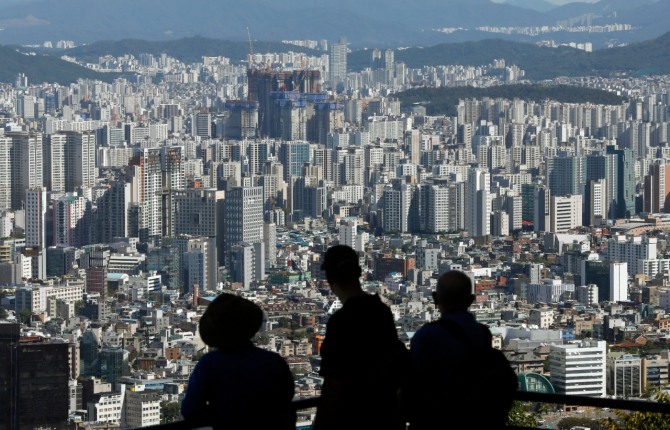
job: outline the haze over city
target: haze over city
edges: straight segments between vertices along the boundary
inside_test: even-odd
[[[338,358],[360,356],[353,373],[362,387],[378,379],[409,379],[410,358],[387,365],[366,350],[389,335],[363,317],[348,325],[337,320],[353,313],[351,290],[387,320],[392,339],[414,358],[423,332],[448,318],[438,285],[443,273],[463,272],[471,282],[472,304],[460,315],[486,327],[485,348],[468,352],[470,367],[493,348],[507,359],[522,393],[549,394],[661,404],[668,401],[670,361],[670,145],[670,0],[530,1],[523,0],[309,1],[192,1],[187,4],[150,0],[82,1],[0,0],[0,382],[0,430],[136,428],[178,422],[197,407],[196,393],[214,374],[201,369],[230,349],[205,331],[221,301],[230,300],[259,320],[241,344],[281,370],[282,398],[271,410],[295,409],[296,429],[313,429],[320,399],[333,400],[326,389],[341,348],[350,348]],[[570,406],[515,401],[508,425],[545,428],[626,423],[633,415],[599,407]],[[239,410],[266,418],[263,404],[251,379],[242,379]],[[324,259],[335,244],[351,248],[340,274]],[[465,366],[476,386],[483,372]],[[235,376],[261,375],[229,368]]]

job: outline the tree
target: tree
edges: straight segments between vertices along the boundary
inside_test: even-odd
[[[608,418],[601,421],[602,428],[610,430],[630,430],[634,429],[657,430],[670,430],[670,422],[664,414],[645,412],[637,412],[627,413],[624,411],[618,410],[615,412],[617,419]],[[670,404],[670,394],[659,391],[653,396],[658,403],[663,403]]]
[[[508,415],[508,419],[507,426],[512,427],[536,427],[539,416],[537,413],[528,410],[526,406],[522,402],[514,401]]]
[[[179,409],[179,402],[171,402],[163,401],[160,402],[161,414],[161,424],[169,423],[181,420]]]
[[[25,324],[29,324],[32,315],[31,311],[26,308],[23,308],[19,313],[19,317],[21,322]]]

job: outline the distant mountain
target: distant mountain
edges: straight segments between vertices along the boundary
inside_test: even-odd
[[[506,1],[501,2],[505,4],[528,9],[534,10],[540,12],[546,12],[553,9],[557,7],[557,6],[547,1],[541,0],[506,0]]]
[[[443,114],[453,116],[457,114],[456,107],[459,99],[472,98],[480,99],[485,97],[494,98],[519,99],[540,102],[546,100],[552,100],[567,103],[589,103],[612,105],[621,104],[625,99],[612,93],[601,90],[574,86],[560,85],[507,85],[484,88],[465,87],[419,88],[393,94],[400,100],[402,108],[415,104],[421,104],[425,106],[428,115],[436,115]]]
[[[532,4],[543,4],[542,0],[510,0],[506,3],[495,3],[489,0],[416,0],[409,2],[378,0],[283,0],[279,2],[268,0],[191,0],[186,3],[179,0],[97,0],[22,1],[6,6],[8,0],[0,0],[0,42],[25,44],[68,39],[80,44],[104,40],[136,39],[155,40],[171,40],[194,36],[245,41],[248,27],[253,38],[264,40],[296,39],[301,38],[336,40],[344,36],[356,47],[411,46],[480,39],[486,36],[475,29],[481,26],[524,26],[553,25],[560,20],[578,23],[589,20],[594,24],[619,23],[634,23],[635,31],[608,33],[551,33],[541,37],[562,41],[580,41],[585,38],[593,39],[597,47],[612,42],[629,42],[657,36],[669,29],[665,20],[658,17],[670,16],[670,0],[602,0],[597,3],[576,3],[541,12],[529,9]],[[518,40],[529,40],[530,36],[515,33],[506,37]],[[444,32],[436,31],[445,28],[462,28],[468,31]]]
[[[15,82],[16,77],[19,73],[23,73],[28,77],[29,83],[56,82],[62,84],[68,84],[74,82],[80,78],[98,79],[105,81],[109,81],[118,75],[102,74],[52,56],[38,54],[34,55],[26,54],[19,52],[15,49],[4,46],[0,46],[0,82],[11,83]]]
[[[442,44],[426,48],[412,48],[396,51],[395,60],[404,62],[411,67],[461,64],[468,65],[483,65],[492,63],[494,59],[505,59],[508,64],[515,64],[524,69],[527,78],[537,80],[553,78],[559,76],[582,76],[595,75],[606,76],[614,72],[625,71],[634,74],[653,74],[670,73],[670,32],[655,39],[622,47],[595,51],[590,53],[567,47],[554,48],[540,47],[532,44],[498,40],[487,40],[454,44]],[[349,54],[349,67],[355,71],[370,66],[370,50],[360,50]]]
[[[130,54],[137,56],[143,53],[158,55],[165,53],[186,63],[201,62],[203,56],[225,56],[236,62],[245,60],[250,51],[249,41],[232,41],[211,39],[197,36],[170,41],[149,41],[133,39],[127,39],[119,41],[109,41],[97,42],[63,51],[65,54],[86,61],[97,61],[100,56],[108,55],[119,56]],[[312,55],[319,55],[318,51],[293,45],[276,42],[258,41],[252,41],[252,48],[256,53],[277,52],[302,52]]]

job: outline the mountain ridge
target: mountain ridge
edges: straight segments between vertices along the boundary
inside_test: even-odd
[[[575,3],[557,7],[543,13],[513,4],[495,3],[489,0],[416,0],[410,3],[401,2],[342,0],[336,4],[325,0],[286,0],[279,2],[260,0],[233,1],[191,0],[186,8],[179,0],[114,0],[93,2],[81,0],[47,0],[13,4],[0,9],[0,34],[3,43],[32,44],[65,39],[73,40],[79,44],[97,41],[126,39],[171,40],[198,35],[218,39],[245,40],[248,27],[254,37],[267,40],[306,38],[336,40],[344,36],[356,47],[425,45],[463,40],[469,37],[483,38],[474,30],[481,25],[525,27],[554,24],[560,20],[578,19],[590,13],[594,25],[635,22],[633,31],[587,34],[598,46],[610,43],[626,43],[660,35],[669,28],[659,16],[670,16],[670,0],[602,0],[596,3]],[[563,42],[585,37],[572,32],[558,32],[545,36]],[[468,29],[472,32],[441,33],[435,30],[448,27]],[[519,40],[527,40],[524,34],[514,34],[509,37]]]

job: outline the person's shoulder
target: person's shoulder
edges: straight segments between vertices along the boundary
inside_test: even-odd
[[[418,329],[415,333],[412,338],[412,343],[426,339],[441,337],[445,336],[444,330],[440,327],[434,322],[428,322]]]
[[[281,363],[283,364],[287,362],[278,353],[261,348],[254,346],[253,350],[253,354],[257,356],[260,359],[266,361],[270,363]]]

